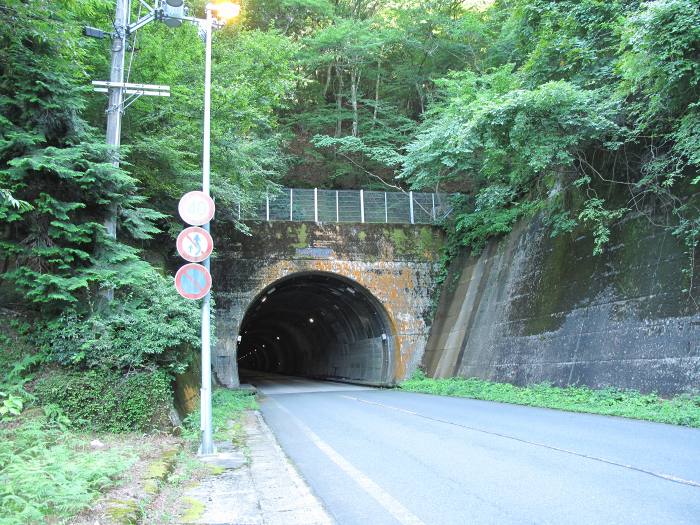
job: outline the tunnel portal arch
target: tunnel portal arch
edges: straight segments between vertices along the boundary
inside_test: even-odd
[[[338,274],[319,271],[303,271],[288,275],[271,283],[260,292],[249,305],[240,324],[237,348],[237,368],[300,376],[347,381],[376,385],[388,385],[394,382],[395,329],[384,306],[370,291],[356,281]]]
[[[246,316],[248,322],[263,296],[278,283],[282,284],[309,273],[338,279],[352,287],[368,300],[369,312],[375,312],[386,328],[387,348],[381,371],[374,373],[372,381],[393,385],[409,377],[421,362],[432,320],[432,307],[438,289],[439,259],[444,238],[442,231],[436,227],[411,225],[298,223],[271,222],[258,224],[250,223],[250,236],[237,230],[232,224],[219,223],[216,228],[217,253],[212,262],[212,287],[215,311],[216,340],[212,352],[212,372],[217,385],[235,389],[239,384],[238,361],[240,345],[237,339]],[[356,309],[347,309],[345,316],[351,319],[338,318],[334,322],[347,324],[346,335],[356,332],[364,325],[351,320],[357,313]],[[379,332],[376,325],[368,325],[373,340]],[[332,377],[328,369],[319,374]],[[329,287],[340,292],[340,285]],[[268,315],[268,322],[275,321]]]

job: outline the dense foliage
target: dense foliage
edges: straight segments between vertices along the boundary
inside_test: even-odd
[[[0,427],[0,525],[19,525],[64,522],[91,504],[101,492],[115,484],[115,479],[137,461],[137,455],[133,449],[117,446],[95,451],[89,447],[87,437],[69,432],[43,415],[35,415],[21,424],[6,428]]]
[[[456,235],[463,244],[479,249],[488,237],[508,232],[513,222],[524,213],[544,208],[556,234],[583,224],[593,233],[597,254],[609,239],[611,223],[629,213],[645,214],[682,236],[692,260],[698,240],[697,146],[700,142],[697,123],[699,33],[700,9],[694,1],[661,0],[653,2],[498,2],[480,18],[485,27],[493,27],[494,39],[483,55],[487,69],[455,72],[436,82],[437,97],[404,157],[402,176],[418,188],[454,181],[467,184],[471,196],[456,222]]]
[[[3,281],[12,284],[17,295],[13,303],[42,315],[42,319],[23,332],[38,346],[40,358],[75,367],[123,370],[164,368],[173,372],[180,371],[188,364],[187,345],[197,344],[196,334],[186,328],[198,319],[197,307],[181,299],[158,271],[141,258],[138,246],[160,231],[156,223],[167,216],[148,206],[136,177],[112,164],[117,152],[108,150],[102,134],[85,119],[89,116],[88,77],[105,59],[98,45],[80,36],[80,20],[96,14],[110,2],[14,2],[2,6],[4,23],[0,24],[0,131],[0,185],[9,197],[0,202],[0,220],[4,226],[0,241],[4,262]],[[118,240],[106,234],[104,222],[116,211],[119,228]],[[114,290],[115,301],[104,301],[105,290]],[[7,284],[2,288],[11,298]]]
[[[246,208],[278,185],[418,189],[461,192],[456,213],[447,228],[453,247],[466,246],[478,252],[489,239],[508,233],[519,219],[539,213],[554,235],[575,231],[593,236],[595,253],[602,253],[616,223],[626,217],[645,217],[676,235],[687,249],[690,284],[700,233],[700,4],[693,0],[536,0],[381,2],[310,0],[248,0],[239,19],[214,34],[212,138],[213,187],[221,219],[236,219],[238,205]],[[127,57],[127,81],[171,85],[172,97],[141,97],[125,110],[120,152],[104,146],[105,99],[89,90],[90,80],[108,78],[109,42],[82,37],[82,25],[111,28],[114,5],[111,0],[7,0],[0,8],[0,237],[3,304],[28,311],[38,320],[27,334],[43,358],[76,369],[126,374],[134,370],[180,372],[187,364],[187,347],[198,341],[185,327],[197,322],[196,303],[180,300],[162,273],[143,256],[169,264],[173,234],[182,227],[174,215],[176,198],[199,185],[203,79],[203,45],[199,27],[188,23],[175,30],[153,22],[131,35]],[[104,222],[117,212],[117,240],[105,234]],[[205,0],[190,1],[191,14],[202,17]],[[142,2],[132,2],[132,19],[144,14]],[[105,290],[114,290],[114,301],[104,301]]]
[[[169,281],[152,271],[149,280],[143,281],[141,290],[122,295],[108,306],[90,314],[82,313],[76,308],[67,308],[57,317],[46,321],[31,339],[47,360],[66,366],[107,369],[116,367],[123,370],[160,369],[173,373],[182,373],[190,362],[191,349],[198,344],[197,327],[200,321],[199,313],[173,292]]]
[[[143,206],[135,180],[125,172],[112,166],[110,153],[99,135],[80,115],[85,105],[81,73],[74,64],[84,62],[91,47],[81,47],[76,28],[67,33],[66,27],[71,21],[67,12],[49,9],[47,18],[36,18],[23,2],[12,2],[3,11],[4,24],[0,24],[0,62],[2,66],[0,88],[0,122],[2,129],[0,144],[0,186],[22,202],[19,206],[9,201],[0,202],[0,220],[10,228],[10,235],[1,241],[3,252],[14,259],[14,265],[3,277],[12,281],[29,301],[57,307],[78,302],[102,287],[132,284],[145,271],[133,249],[108,237],[102,225],[112,206],[121,214],[123,231],[136,239],[147,239],[157,230],[151,222],[162,214]]]
[[[87,372],[54,372],[38,380],[35,386],[34,393],[39,403],[46,406],[54,406],[62,413],[69,415],[71,426],[95,431],[122,432],[135,430],[148,431],[167,428],[169,410],[172,406],[172,396],[169,377],[162,371],[133,373],[126,376],[109,372],[92,370]]]
[[[625,217],[645,217],[676,235],[687,249],[688,269],[692,269],[700,235],[699,163],[700,159],[700,55],[700,5],[692,0],[617,1],[577,1],[526,0],[483,2],[428,0],[417,2],[326,2],[313,0],[295,2],[248,2],[243,26],[280,32],[299,45],[297,60],[302,72],[294,103],[281,112],[280,121],[290,136],[286,150],[293,161],[284,181],[291,185],[388,187],[463,192],[454,222],[447,226],[453,245],[465,245],[478,252],[488,239],[508,232],[520,217],[540,213],[555,235],[573,231],[594,236],[594,253],[600,254],[609,240],[613,225]]]

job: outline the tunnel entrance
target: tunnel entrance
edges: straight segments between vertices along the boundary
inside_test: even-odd
[[[270,285],[251,303],[240,326],[237,357],[239,369],[323,379],[330,379],[376,385],[386,385],[394,382],[393,371],[394,339],[389,318],[383,306],[368,290],[351,280],[335,274],[319,272],[293,274]]]

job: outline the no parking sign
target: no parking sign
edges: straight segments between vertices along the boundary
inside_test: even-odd
[[[205,296],[210,291],[212,279],[209,271],[203,266],[199,264],[191,263],[185,265],[178,270],[175,277],[175,285],[178,292],[184,297],[188,299],[199,299]]]

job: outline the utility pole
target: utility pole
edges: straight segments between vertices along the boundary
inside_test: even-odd
[[[149,13],[130,24],[131,0],[116,0],[114,31],[112,35],[110,81],[92,81],[96,92],[107,92],[109,97],[107,112],[107,144],[113,148],[112,164],[118,168],[120,163],[119,153],[122,113],[131,103],[143,95],[158,96],[169,96],[169,86],[124,83],[124,69],[127,40],[129,35],[154,20],[162,21],[170,27],[178,27],[184,20],[206,26],[205,57],[204,143],[203,148],[203,192],[210,201],[210,124],[211,92],[211,53],[213,28],[220,25],[218,18],[225,20],[238,16],[241,5],[228,3],[206,4],[206,21],[187,16],[183,0],[153,0],[153,7],[149,6],[146,0],[139,0]],[[201,419],[202,439],[200,454],[207,455],[213,453],[211,398],[210,302],[210,294],[207,290],[202,306],[201,329],[202,359]],[[118,207],[111,203],[105,225],[108,236],[116,239]],[[107,35],[100,29],[85,27],[85,35],[103,39]],[[113,299],[113,289],[104,290],[105,299]],[[205,273],[209,274],[209,257],[203,263]],[[208,221],[203,228],[208,232],[210,227]],[[213,11],[218,15],[215,23]],[[130,95],[125,101],[124,94]]]
[[[114,83],[109,89],[109,98],[107,110],[107,127],[106,136],[107,144],[113,148],[113,157],[112,162],[115,167],[119,167],[119,151],[121,132],[121,122],[123,110],[123,97],[124,67],[130,15],[130,0],[116,0],[114,31],[111,48],[112,55],[111,60],[110,82]],[[116,203],[111,203],[109,209],[109,214],[105,222],[105,227],[109,236],[116,239],[118,209]],[[113,291],[109,290],[108,295],[113,295]]]

